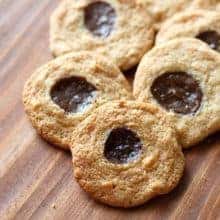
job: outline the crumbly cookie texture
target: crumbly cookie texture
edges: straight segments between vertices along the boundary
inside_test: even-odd
[[[113,28],[112,32],[106,37],[95,36],[85,25],[85,11],[91,3],[95,2],[91,0],[76,1],[70,0],[63,0],[60,4],[51,17],[50,28],[50,47],[53,54],[57,56],[70,52],[83,51],[90,51],[101,54],[115,61],[121,70],[126,70],[136,65],[147,51],[153,46],[154,40],[154,29],[152,24],[152,20],[145,9],[139,5],[131,1],[125,0],[105,0],[104,3],[110,5],[113,9],[106,9],[110,16],[114,17],[112,22]],[[107,25],[103,27],[103,31],[107,29],[109,24],[105,21],[103,20],[97,24],[97,26],[103,23]],[[88,16],[93,16],[89,13],[88,11]],[[93,29],[96,27],[93,23]],[[94,6],[92,10],[96,10]],[[105,16],[103,19],[107,19]],[[98,31],[97,34],[101,34]]]
[[[194,8],[207,9],[211,10],[220,11],[220,1],[218,0],[194,0],[192,4],[193,9]]]
[[[156,39],[156,43],[157,45],[176,38],[185,37],[191,37],[195,38],[201,33],[207,32],[210,31],[216,31],[220,36],[220,15],[218,12],[203,10],[190,10],[185,12],[179,13],[175,15],[164,23],[159,31]]]
[[[106,102],[111,100],[126,99],[132,99],[131,89],[130,86],[116,65],[103,57],[92,53],[77,53],[63,56],[51,61],[37,70],[35,72],[28,80],[25,85],[23,93],[23,100],[26,112],[28,115],[33,125],[41,136],[48,141],[65,149],[69,149],[69,144],[72,133],[76,126],[90,114],[96,108]],[[79,85],[75,84],[75,88],[79,90],[86,90],[87,93],[83,94],[85,101],[81,106],[79,105],[78,112],[67,112],[63,109],[67,108],[80,104],[80,93],[71,94],[73,88],[69,87],[63,92],[67,83],[63,85],[59,86],[59,90],[54,92],[56,94],[53,101],[51,95],[52,88],[61,80],[70,78],[76,79],[76,83],[80,82]],[[88,82],[91,90],[97,88],[91,97],[86,86]],[[59,105],[59,101],[63,105],[62,109]],[[80,107],[84,110],[81,112]],[[62,96],[64,97],[62,101]]]
[[[195,39],[185,38],[180,38],[157,46],[144,56],[138,68],[134,83],[134,95],[138,100],[156,105],[167,115],[171,117],[173,122],[175,125],[179,136],[179,140],[185,149],[197,143],[212,133],[220,129],[220,73],[220,58],[219,54],[200,41]],[[173,73],[177,72],[182,73],[187,73],[188,78],[191,76],[194,80],[194,86],[190,85],[191,80],[182,81],[181,83],[175,81],[169,85],[175,89],[164,88],[160,97],[159,98],[163,101],[171,101],[171,104],[175,107],[180,107],[181,101],[181,94],[185,97],[186,101],[196,106],[192,114],[180,114],[176,113],[172,110],[168,110],[161,105],[155,97],[152,92],[152,87],[156,79],[164,74],[169,72]],[[180,96],[173,86],[178,85]],[[164,100],[163,93],[164,91],[168,93]],[[157,90],[153,90],[156,93],[161,92],[159,87]],[[198,99],[202,99],[201,104]],[[187,109],[188,105],[183,106]],[[166,100],[167,96],[171,98]],[[190,92],[194,89],[194,93]],[[193,110],[189,108],[188,111]]]
[[[183,173],[184,165],[184,157],[176,138],[175,130],[170,127],[169,119],[162,114],[153,106],[133,101],[120,101],[108,103],[100,107],[91,115],[79,125],[73,136],[71,150],[73,155],[74,175],[80,186],[96,200],[112,206],[125,207],[131,207],[143,204],[150,199],[158,195],[167,193],[173,189],[179,181]],[[126,163],[114,163],[107,159],[104,154],[111,131],[120,128],[124,128],[129,129],[136,134],[140,141],[142,147],[139,156],[134,161]],[[128,146],[127,138],[123,137],[117,149],[119,151],[123,148],[123,140]],[[113,138],[110,146],[113,147],[115,141],[118,141]],[[117,157],[119,152],[115,152],[113,156]]]
[[[158,1],[152,0],[137,0],[138,3],[143,5],[151,15],[154,19],[157,24],[156,23],[156,28],[159,29],[162,22],[164,22],[167,18],[171,17],[176,13],[177,13],[186,9],[191,5],[192,1],[193,0],[177,0],[179,1],[167,0]]]

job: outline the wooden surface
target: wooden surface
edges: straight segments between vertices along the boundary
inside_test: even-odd
[[[52,147],[37,136],[24,113],[21,98],[22,89],[25,81],[35,68],[52,58],[48,49],[48,19],[59,0],[0,0],[0,99],[0,219],[41,219],[98,219],[102,220],[109,219],[139,219],[182,219],[186,220],[195,219],[220,219],[220,133],[218,133],[201,144],[185,152],[186,158],[186,170],[184,176],[179,185],[173,192],[168,195],[159,197],[138,208],[127,210],[112,208],[96,203],[81,190],[74,180],[72,174],[71,158],[70,154]]]

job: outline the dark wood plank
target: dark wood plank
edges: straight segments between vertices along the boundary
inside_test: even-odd
[[[112,208],[95,202],[82,191],[74,180],[72,173],[71,155],[47,144],[37,136],[24,113],[21,97],[24,82],[36,68],[52,58],[48,48],[48,24],[49,16],[59,1],[55,0],[46,0],[42,1],[26,0],[19,1],[9,0],[1,0],[0,5],[0,12],[1,16],[0,25],[0,63],[1,67],[0,72],[0,195],[0,219],[116,219],[185,219],[220,219],[220,159],[220,132],[192,149],[185,151],[186,159],[186,170],[179,186],[171,193],[152,200],[143,206],[127,210]],[[128,77],[132,80],[132,74],[128,72]]]

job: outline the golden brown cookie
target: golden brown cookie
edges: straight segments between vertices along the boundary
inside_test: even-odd
[[[220,15],[218,12],[203,10],[195,10],[191,11],[187,11],[182,13],[177,14],[165,22],[161,28],[157,36],[156,41],[157,45],[168,41],[176,38],[185,37],[190,37],[199,39],[208,44],[211,48],[220,52]]]
[[[212,50],[204,43],[198,40],[189,38],[183,38],[170,41],[164,44],[157,46],[144,56],[138,68],[134,83],[134,96],[140,101],[151,103],[159,107],[166,115],[171,117],[174,125],[175,125],[179,136],[179,140],[185,148],[189,147],[197,143],[212,133],[220,129],[220,57],[219,53]]]
[[[77,127],[73,136],[71,151],[73,155],[74,173],[75,178],[83,189],[95,199],[112,206],[125,207],[131,207],[143,204],[150,199],[158,195],[170,192],[178,183],[182,175],[184,167],[184,158],[179,145],[176,139],[175,132],[170,126],[169,119],[159,112],[158,109],[150,105],[133,101],[120,101],[118,102],[110,102],[97,109]]]
[[[220,11],[220,0],[194,0],[192,6],[194,8],[207,9],[211,10],[215,10]]]
[[[40,68],[30,77],[25,86],[23,93],[23,100],[25,107],[25,109],[33,125],[41,136],[50,142],[63,148],[68,149],[69,144],[73,131],[77,125],[93,112],[92,111],[107,101],[121,99],[127,99],[131,98],[130,86],[118,68],[108,60],[98,55],[87,53],[75,53],[62,56],[52,61]]]
[[[70,52],[89,51],[101,54],[115,61],[118,66],[123,70],[126,70],[136,65],[144,54],[147,51],[152,47],[154,40],[154,32],[151,19],[146,10],[132,1],[124,0],[108,0],[102,1],[84,0],[80,1],[64,0],[60,4],[51,17],[50,34],[50,46],[51,50],[55,56]]]
[[[193,0],[137,0],[138,2],[144,6],[154,19],[157,24],[156,27],[158,30],[162,22],[164,22],[167,18],[171,17],[176,13],[177,13],[186,9],[191,5],[192,1]]]

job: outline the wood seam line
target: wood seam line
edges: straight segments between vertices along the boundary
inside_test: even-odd
[[[214,181],[213,185],[211,189],[206,197],[207,199],[205,200],[209,202],[214,194],[212,193],[215,193],[215,189],[216,190],[220,193],[219,183],[220,178],[216,178]],[[201,218],[202,220],[202,214],[204,209],[205,211],[206,205],[207,207],[209,203],[205,203],[202,207],[201,210],[203,211],[201,211],[199,216],[198,217],[199,220]],[[213,207],[211,208],[213,209],[214,207],[212,203],[211,206],[209,208]],[[216,197],[215,202],[217,199]],[[219,195],[218,193],[217,195]],[[220,169],[220,166],[219,167]]]
[[[4,56],[6,56],[9,51],[17,45],[19,40],[23,38],[23,37],[34,23],[36,22],[34,21],[38,21],[40,20],[35,18],[38,18],[47,7],[51,5],[47,3],[50,3],[50,0],[46,0],[48,1],[43,1],[41,2],[46,4],[41,4],[39,8],[37,9],[36,7],[35,13],[32,18],[33,19],[27,20],[31,22],[26,23],[26,26],[24,30],[20,33],[16,37],[11,43],[12,45],[10,49],[5,52],[0,55],[0,63],[1,65],[1,61]]]
[[[13,124],[10,124],[7,122],[8,118],[13,119],[13,114],[14,114],[18,113],[18,109],[19,109],[19,114],[20,112],[19,116],[24,116],[23,111],[24,113],[24,108],[23,103],[19,102],[16,102],[16,104],[12,109],[12,111],[7,111],[7,112],[3,117],[1,112],[0,115],[0,119],[1,131],[2,129],[5,130],[4,127],[10,126]],[[16,123],[18,122],[17,119],[20,118],[20,119],[23,117],[16,117]],[[0,136],[0,140],[2,140],[1,137],[1,133]]]
[[[21,14],[24,15],[24,12],[28,10],[29,10],[31,5],[33,5],[33,2],[27,0],[23,0],[21,4],[19,4],[19,7],[15,2],[11,1],[4,5],[0,3],[0,14],[2,11],[6,12],[6,15],[1,19],[0,24],[1,30],[3,26],[9,29],[12,27],[10,25],[10,28],[7,24],[9,23],[12,24],[11,21],[11,19],[14,19],[17,25],[17,23],[16,21],[21,18]],[[14,35],[15,32],[14,32],[10,31],[10,34]],[[7,33],[9,32],[7,32],[3,30],[3,35],[5,32]],[[4,47],[4,43],[3,45],[0,44],[2,46]],[[6,26],[5,24],[6,21]],[[4,6],[4,10],[3,8]],[[14,29],[12,30],[14,31]],[[3,37],[5,37],[4,35]],[[24,10],[25,9],[27,10]],[[8,17],[5,17],[6,16]]]
[[[8,164],[11,166],[5,167],[5,168],[5,171],[0,169],[0,178],[3,178],[4,174],[5,176],[6,169],[11,169],[11,168],[17,159],[23,154],[27,147],[35,137],[32,136],[34,135],[30,135],[30,139],[25,139],[25,140],[22,145],[22,148],[19,148],[17,152],[16,153],[18,152],[17,156],[16,154],[15,156],[15,148],[17,148],[17,146],[11,147],[8,153],[4,155],[4,159],[1,159],[0,164],[0,167],[4,167],[5,166],[1,165],[2,164],[5,164],[8,159],[7,165]],[[8,135],[6,139],[4,139],[4,142],[10,141],[10,137],[19,129],[20,129],[25,122],[24,117],[21,121],[21,127],[18,128],[14,130],[13,131],[9,137]],[[11,156],[11,155],[14,155],[13,159]],[[20,153],[19,150],[19,149],[21,149]]]
[[[63,174],[63,178],[57,182],[47,195],[41,202],[38,207],[35,208],[30,217],[31,220],[32,218],[36,213],[39,209],[42,204],[43,203],[45,202],[49,195],[51,195],[51,193],[53,193],[55,189],[58,185],[59,183],[60,185],[60,182],[71,174],[72,174],[72,168],[68,170]],[[71,194],[70,196],[72,196]]]
[[[209,213],[208,216],[208,218],[206,218],[211,220],[213,218],[211,216],[213,212],[211,211],[216,208],[219,203],[219,208],[220,206],[220,198],[219,194],[213,206],[212,207],[212,208]],[[220,216],[220,213],[219,214]]]
[[[53,168],[55,163],[62,158],[62,152],[59,152],[55,157],[55,158],[48,166],[44,173],[40,178],[36,180],[30,189],[26,191],[25,192],[21,198],[19,197],[14,200],[14,205],[10,207],[10,206],[3,212],[11,215],[10,216],[6,216],[10,219],[13,219],[13,214],[16,214],[16,210],[20,210],[19,209],[18,205],[19,206],[21,207],[25,202],[32,194],[37,188],[42,181],[46,176],[49,171]]]
[[[210,201],[215,192],[216,188],[220,193],[220,190],[218,182],[219,182],[218,179],[215,181],[214,180],[214,184],[211,189],[206,198],[207,198],[206,201]],[[206,203],[205,202],[201,209],[202,210],[199,215],[198,218],[198,220],[202,220],[204,218],[205,214],[203,212],[208,204]],[[212,208],[213,210],[214,205],[212,205],[208,208]],[[218,198],[218,196],[215,200],[215,203],[216,201]],[[210,212],[211,214],[211,211]]]
[[[200,171],[195,173],[198,174],[195,176],[191,182],[190,187],[188,187],[188,189],[186,193],[181,200],[177,208],[173,214],[172,215],[172,219],[178,219],[178,218],[181,213],[182,216],[183,212],[182,214],[183,209],[182,206],[186,205],[184,204],[189,204],[189,202],[191,199],[191,197],[195,188],[202,184],[204,176],[207,172],[210,166],[213,162],[215,158],[216,157],[212,157],[210,162],[209,162],[207,166],[207,160],[211,158],[209,158],[205,161],[203,162],[202,167],[198,170]],[[217,154],[218,152],[216,147],[216,150],[217,152],[213,152],[215,154],[212,154],[213,156]]]
[[[10,48],[3,54],[0,57],[0,65],[3,66],[2,63],[3,62],[6,60],[8,60],[8,56],[12,55],[11,51],[19,44],[21,39],[27,34],[30,29],[34,30],[30,27],[33,26],[36,22],[41,25],[42,19],[40,23],[39,21],[41,20],[37,19],[40,15],[44,13],[47,7],[50,6],[50,0],[46,0],[48,1],[42,1],[45,3],[39,10],[28,25],[27,26],[25,30],[17,36],[15,40],[10,44],[12,44]],[[1,81],[6,77],[4,76],[8,76],[8,74],[2,74],[1,72],[0,77]],[[36,28],[35,27],[34,32],[36,31]],[[2,70],[5,72],[7,72],[8,71]]]

